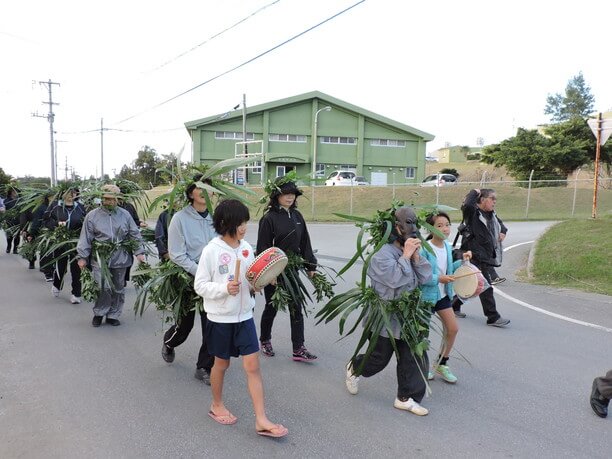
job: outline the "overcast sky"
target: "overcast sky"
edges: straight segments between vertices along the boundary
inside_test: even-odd
[[[582,71],[600,110],[612,108],[612,74],[607,39],[612,13],[612,1],[520,0],[509,2],[440,0],[436,1],[366,0],[324,24],[269,53],[166,104],[159,104],[246,62],[358,2],[354,0],[177,0],[173,2],[151,0],[53,1],[34,0],[4,4],[0,18],[0,50],[2,58],[0,77],[0,167],[13,176],[50,174],[49,125],[45,118],[32,117],[33,111],[46,116],[47,88],[37,82],[50,80],[61,84],[53,87],[57,147],[59,178],[63,178],[65,161],[82,176],[100,173],[100,133],[87,131],[99,129],[101,117],[109,130],[104,133],[105,172],[111,174],[135,159],[140,147],[147,144],[161,154],[176,152],[186,145],[183,160],[190,159],[190,144],[182,123],[231,110],[246,92],[247,107],[316,90],[435,135],[427,148],[430,152],[448,143],[475,146],[478,136],[493,144],[513,135],[517,127],[533,128],[548,119],[543,113],[547,94],[563,92],[568,80]]]

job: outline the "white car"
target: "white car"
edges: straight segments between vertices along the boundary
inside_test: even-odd
[[[457,177],[451,174],[436,174],[426,177],[419,186],[426,187],[432,186],[434,187],[451,186],[457,184]]]
[[[355,172],[351,171],[342,170],[338,170],[331,173],[325,182],[325,186],[351,186],[356,176]]]

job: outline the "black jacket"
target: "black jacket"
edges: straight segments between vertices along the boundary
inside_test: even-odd
[[[155,242],[160,260],[162,260],[164,255],[168,253],[168,224],[169,226],[168,217],[168,210],[166,209],[160,214],[156,223],[155,232]]]
[[[259,223],[259,227],[256,250],[258,254],[271,247],[277,247],[286,252],[292,252],[302,257],[306,262],[306,270],[315,270],[317,261],[313,253],[311,243],[305,221],[300,212],[295,208],[288,211],[276,204],[263,216]]]
[[[462,238],[461,250],[471,250],[475,261],[491,265],[495,265],[495,252],[496,242],[494,239],[493,234],[481,219],[481,215],[486,221],[496,217],[500,225],[500,233],[507,234],[507,229],[501,220],[494,211],[490,212],[485,212],[480,209],[477,204],[479,195],[477,191],[471,190],[466,197],[461,209],[462,209],[464,222],[469,233]]]
[[[60,222],[66,222],[67,229],[72,230],[81,230],[85,216],[87,212],[82,204],[75,202],[73,205],[72,211],[63,205],[57,204],[45,214],[45,226],[50,229],[54,229],[58,227]]]

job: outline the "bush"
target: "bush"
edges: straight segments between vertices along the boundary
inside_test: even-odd
[[[458,178],[459,176],[459,175],[458,171],[454,168],[445,168],[439,171],[440,174],[449,174],[453,175]]]

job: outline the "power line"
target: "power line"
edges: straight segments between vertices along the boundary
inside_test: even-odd
[[[215,80],[247,65],[253,62],[277,49],[315,29],[332,20],[366,1],[367,0],[360,0],[354,4],[320,22],[275,46],[238,65],[211,78],[193,87],[174,96],[147,109],[119,121],[114,124],[120,124],[137,117],[143,114],[160,107],[199,88]]]
[[[154,72],[164,67],[186,55],[194,51],[198,48],[202,46],[232,29],[256,15],[267,8],[279,2],[281,0],[276,0],[258,9],[232,25],[213,35],[204,41],[183,52],[154,68],[146,73],[146,74]]]

